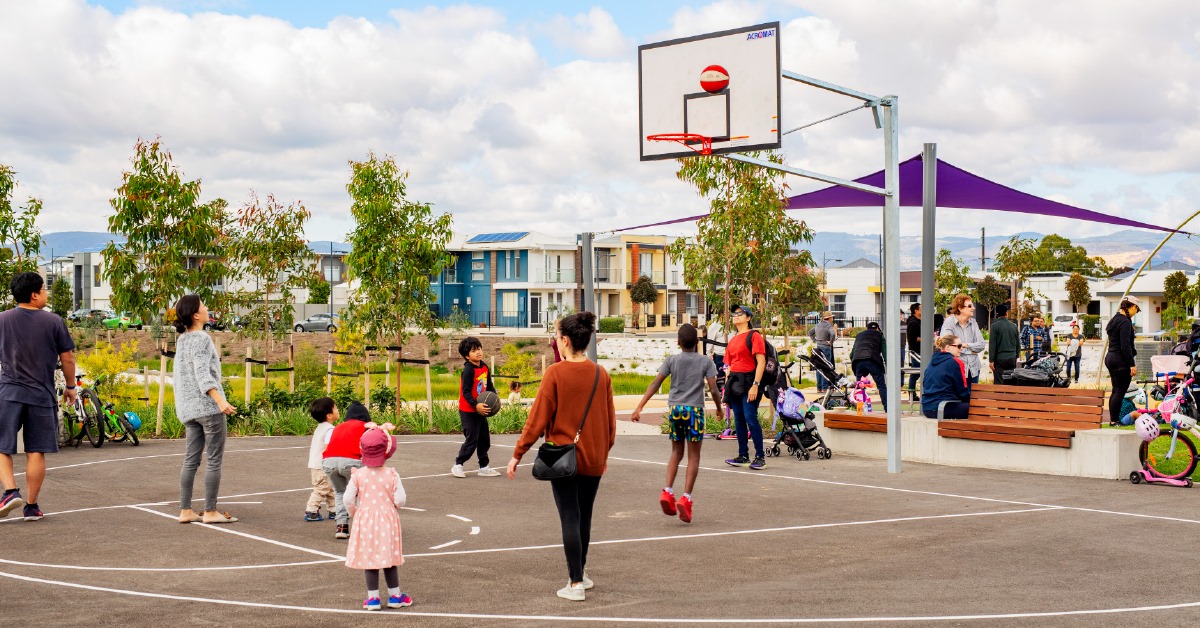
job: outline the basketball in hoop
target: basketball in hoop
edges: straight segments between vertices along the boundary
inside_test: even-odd
[[[712,138],[698,134],[688,133],[667,133],[665,134],[659,134],[649,135],[645,138],[650,141],[671,141],[679,143],[702,155],[712,155]],[[697,150],[693,145],[700,144],[701,148]]]

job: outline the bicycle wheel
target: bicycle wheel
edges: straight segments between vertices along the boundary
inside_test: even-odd
[[[1165,431],[1151,442],[1143,442],[1139,451],[1140,460],[1145,468],[1160,477],[1175,479],[1188,478],[1196,468],[1198,460],[1196,444],[1184,433],[1179,433],[1174,438],[1174,450],[1171,451],[1173,436],[1171,431]]]
[[[82,426],[75,410],[75,405],[64,407],[61,413],[61,425],[60,432],[62,439],[60,446],[73,446],[78,447],[82,438]]]
[[[118,419],[119,424],[124,433],[122,440],[129,439],[134,446],[138,446],[140,442],[135,430],[130,422],[123,416],[119,416]]]
[[[83,432],[93,447],[98,448],[103,445],[105,437],[103,423],[99,401],[95,393],[89,390],[83,392],[82,407]]]

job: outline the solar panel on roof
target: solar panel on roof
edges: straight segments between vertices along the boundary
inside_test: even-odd
[[[478,234],[470,238],[466,243],[492,243],[517,241],[528,235],[529,232],[503,232],[499,233]]]

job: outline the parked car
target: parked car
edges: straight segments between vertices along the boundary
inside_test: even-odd
[[[112,312],[100,309],[95,309],[81,308],[68,313],[67,320],[74,323],[80,323],[89,318],[97,322],[101,322],[105,319],[113,316]]]
[[[1066,335],[1070,333],[1070,328],[1072,321],[1082,327],[1081,315],[1077,313],[1055,315],[1051,327],[1051,332],[1056,336]]]
[[[294,331],[298,332],[311,331],[325,331],[332,332],[336,331],[339,320],[337,314],[331,315],[328,313],[318,313],[310,316],[306,319],[295,324]]]
[[[109,318],[105,318],[102,322],[105,327],[109,329],[124,329],[134,328],[141,331],[143,324],[139,316],[133,315],[128,312],[123,312],[118,316],[112,314]]]

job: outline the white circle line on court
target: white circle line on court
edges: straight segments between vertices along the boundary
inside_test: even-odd
[[[780,618],[759,617],[753,618],[678,618],[578,616],[485,614],[481,613],[443,613],[406,610],[385,615],[394,620],[410,617],[516,620],[525,621],[588,622],[667,624],[763,624],[861,623],[954,621],[1060,617],[1157,611],[1200,607],[1200,602],[1185,602],[1172,604],[1135,607],[993,614],[976,614],[872,617]],[[0,576],[21,581],[139,597],[189,602],[195,602],[252,608],[345,614],[362,614],[380,616],[377,611],[291,605],[173,595],[113,588],[24,576],[0,571]]]

